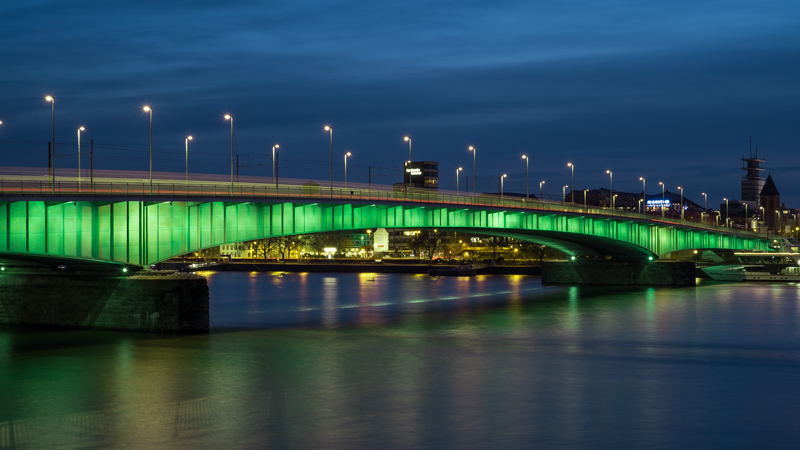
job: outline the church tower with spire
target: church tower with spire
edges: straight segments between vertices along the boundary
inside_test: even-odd
[[[768,230],[776,231],[779,227],[777,211],[781,209],[780,194],[770,174],[768,176],[760,194],[760,201],[759,205],[764,208],[764,218],[763,218]]]

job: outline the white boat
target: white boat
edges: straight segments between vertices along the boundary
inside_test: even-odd
[[[708,266],[700,269],[715,281],[745,281],[745,268],[741,265],[720,265],[716,266]]]

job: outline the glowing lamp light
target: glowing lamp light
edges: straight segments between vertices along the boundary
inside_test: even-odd
[[[406,136],[404,137],[404,141],[410,141],[411,139],[410,137]]]
[[[331,129],[331,127],[329,126],[324,126],[324,130],[326,131],[330,131]]]
[[[51,102],[55,99],[53,97],[48,95],[48,96],[45,97],[45,99],[47,102]]]
[[[228,114],[226,114],[225,116],[224,114],[224,119],[227,120],[231,120],[232,118],[232,116]]]
[[[571,256],[571,258],[570,259],[574,261],[576,258],[575,256]]]
[[[127,274],[128,270],[127,268],[123,268],[122,270],[125,274],[126,272]]]
[[[79,127],[80,132],[81,131],[85,131],[85,127]]]
[[[191,136],[187,136],[188,141],[189,140],[193,140],[193,137]]]
[[[147,112],[151,111],[151,108],[148,106],[144,106],[143,109],[146,113]]]

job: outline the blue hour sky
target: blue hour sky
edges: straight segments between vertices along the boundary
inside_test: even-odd
[[[496,191],[496,176],[507,172],[506,190],[525,191],[525,167],[520,155],[530,154],[531,190],[538,194],[538,181],[546,180],[550,195],[561,195],[560,186],[571,182],[567,162],[574,162],[576,189],[607,186],[606,168],[614,171],[614,189],[641,191],[640,176],[647,178],[648,192],[657,193],[660,180],[672,190],[683,185],[688,197],[701,202],[700,192],[709,192],[709,207],[725,197],[740,198],[741,157],[747,154],[751,134],[788,206],[800,206],[800,5],[794,1],[547,2],[523,1],[397,2],[351,1],[235,2],[6,0],[0,4],[0,147],[5,165],[46,167],[46,143],[50,138],[50,105],[42,100],[49,93],[56,97],[56,141],[64,144],[58,167],[76,167],[75,130],[82,124],[97,146],[96,168],[147,170],[148,119],[141,107],[146,104],[154,107],[155,170],[183,171],[184,136],[191,134],[190,161],[192,172],[229,173],[229,124],[221,117],[228,112],[235,117],[235,153],[250,156],[242,175],[269,175],[267,155],[273,143],[281,143],[281,176],[328,180],[329,147],[324,125],[334,126],[334,178],[342,179],[342,153],[354,152],[348,164],[348,181],[367,182],[367,166],[380,167],[372,181],[384,184],[400,181],[398,168],[408,156],[404,135],[413,136],[414,157],[440,161],[442,188],[455,189],[455,170],[459,165],[471,177],[472,157],[466,146],[477,146],[479,191]]]

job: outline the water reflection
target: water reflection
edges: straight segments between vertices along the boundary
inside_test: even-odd
[[[793,446],[799,436],[796,381],[800,366],[797,286],[780,285],[706,285],[696,289],[543,288],[536,278],[490,277],[434,281],[423,277],[242,274],[210,278],[212,291],[230,287],[230,295],[215,305],[215,320],[227,326],[304,326],[298,329],[255,329],[190,336],[76,331],[0,327],[0,448],[399,448],[724,447]]]

